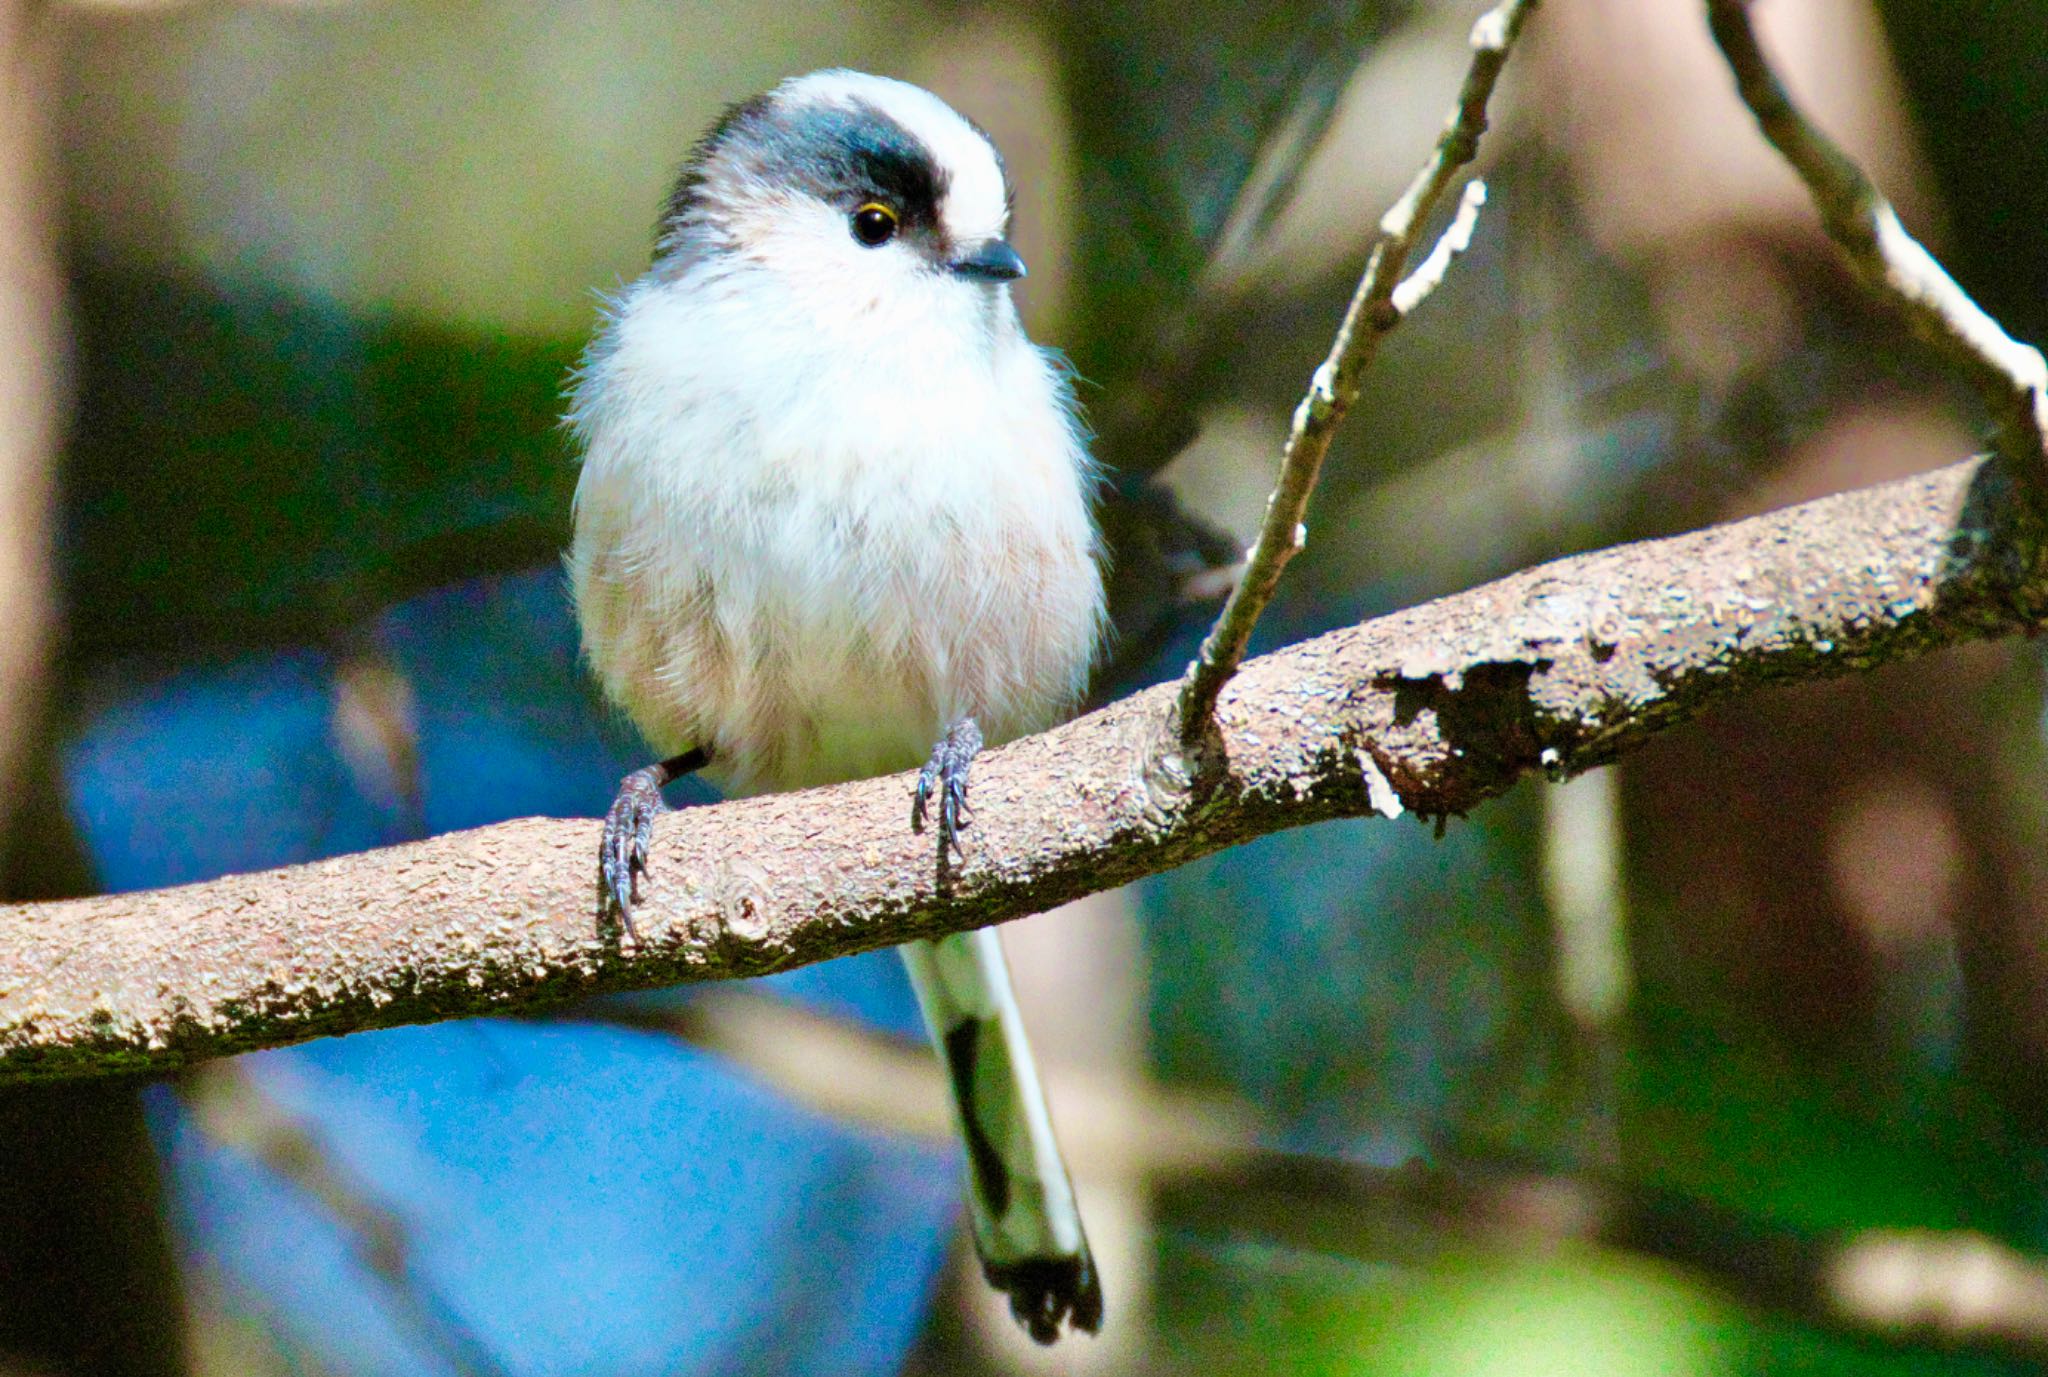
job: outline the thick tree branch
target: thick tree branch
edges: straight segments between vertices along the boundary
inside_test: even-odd
[[[159,1070],[196,1058],[380,1026],[524,1009],[582,994],[745,976],[1031,914],[1284,827],[1370,813],[1462,814],[1537,768],[1564,774],[1607,762],[1719,700],[1771,683],[1826,678],[1968,639],[2036,629],[2048,615],[2048,583],[2030,510],[1996,462],[1977,462],[1718,528],[1558,561],[1465,593],[1315,639],[1248,663],[1219,699],[1214,765],[1194,787],[1159,762],[1177,734],[1176,685],[1161,686],[990,755],[977,766],[977,815],[966,862],[939,885],[930,844],[907,829],[907,775],[685,811],[658,824],[653,874],[637,916],[647,946],[628,957],[598,921],[595,821],[526,820],[334,860],[143,894],[0,908],[0,1079]]]
[[[1406,277],[1406,265],[1433,210],[1459,170],[1473,159],[1487,123],[1487,106],[1513,46],[1537,0],[1504,0],[1475,23],[1470,40],[1473,56],[1457,102],[1433,151],[1397,202],[1382,218],[1364,269],[1327,355],[1294,413],[1275,488],[1242,575],[1183,678],[1176,708],[1180,741],[1191,746],[1203,739],[1218,696],[1242,661],[1258,619],[1274,595],[1285,566],[1305,544],[1305,514],[1335,432],[1360,393],[1362,378],[1382,339],[1439,283],[1455,257],[1468,245],[1485,190],[1466,195],[1450,227],[1416,273]]]

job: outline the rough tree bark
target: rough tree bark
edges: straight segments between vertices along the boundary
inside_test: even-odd
[[[1563,775],[1600,765],[1731,695],[1863,669],[1966,639],[2035,630],[2048,614],[2048,575],[2032,510],[1998,462],[1975,459],[1928,475],[1686,535],[1571,558],[1249,661],[1220,696],[1215,737],[1192,751],[1179,745],[1169,684],[991,754],[979,765],[967,861],[940,873],[929,843],[907,827],[908,775],[691,810],[662,819],[638,923],[647,945],[628,951],[598,915],[595,821],[525,820],[361,855],[149,893],[0,908],[0,1080],[156,1070],[204,1057],[374,1027],[538,1006],[594,993],[745,976],[1022,916],[1281,828],[1373,812],[1439,819],[1465,812],[1534,770]]]

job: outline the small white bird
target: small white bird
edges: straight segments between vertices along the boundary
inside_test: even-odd
[[[1025,267],[1006,239],[1011,197],[1001,159],[985,134],[932,94],[900,82],[835,69],[793,79],[728,111],[693,152],[664,211],[652,268],[615,301],[576,378],[570,420],[584,447],[569,565],[587,655],[604,687],[666,760],[628,776],[606,822],[602,879],[628,921],[663,784],[701,766],[733,793],[785,790],[923,766],[912,810],[918,828],[935,792],[941,864],[965,819],[969,765],[977,749],[1050,726],[1078,703],[1104,624],[1091,468],[1064,372],[1023,334],[1007,286]],[[901,948],[929,1030],[949,1070],[970,1167],[972,1230],[985,1273],[1038,1341],[1100,1326],[1103,1299],[995,933],[985,930]]]

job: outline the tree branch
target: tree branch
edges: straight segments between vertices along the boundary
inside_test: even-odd
[[[1456,105],[1433,152],[1394,206],[1382,218],[1364,269],[1329,351],[1296,409],[1282,456],[1279,478],[1242,575],[1182,680],[1176,709],[1180,742],[1191,746],[1203,738],[1219,694],[1242,662],[1258,619],[1276,591],[1284,567],[1305,544],[1305,513],[1336,429],[1358,397],[1363,376],[1381,342],[1438,282],[1468,242],[1485,191],[1465,196],[1453,223],[1415,276],[1403,279],[1405,268],[1423,226],[1459,169],[1472,160],[1487,124],[1487,106],[1514,43],[1538,0],[1504,0],[1478,20],[1471,33],[1473,56]]]
[[[1708,25],[1736,81],[1738,92],[1770,142],[1804,182],[1827,230],[1868,292],[1902,311],[1914,332],[1947,356],[1984,400],[1995,422],[1994,447],[2014,463],[2031,499],[2048,512],[2048,363],[2037,349],[2016,340],[1974,302],[1900,222],[1891,204],[1852,159],[1796,107],[1763,53],[1749,16],[1749,0],[1707,0]]]
[[[1274,1149],[1275,1130],[1239,1102],[1053,1065],[1041,1068],[1062,1124],[1062,1147],[1083,1177],[1113,1172],[1181,1190],[1181,1219],[1225,1237],[1253,1236],[1310,1251],[1411,1264],[1471,1251],[1549,1250],[1564,1242],[1592,1243],[1681,1265],[1747,1305],[1842,1332],[1908,1345],[1929,1343],[2040,1364],[2048,1358],[2048,1264],[1975,1232],[1801,1229],[1686,1195],[1587,1171],[1569,1172],[1465,1156],[1387,1166]],[[658,1010],[606,1006],[594,1016],[669,1032],[722,1056],[790,1098],[843,1121],[947,1143],[954,1137],[944,1071],[923,1043],[882,1033],[769,996],[732,992]]]
[[[404,1211],[389,1205],[327,1150],[319,1138],[273,1098],[245,1062],[222,1061],[201,1070],[181,1087],[190,1121],[213,1143],[243,1153],[309,1197],[343,1236],[380,1291],[386,1313],[428,1347],[459,1377],[507,1377],[506,1369],[427,1273],[413,1269],[416,1243]]]
[[[939,883],[931,847],[906,826],[908,775],[684,811],[657,824],[654,870],[636,917],[646,944],[628,957],[598,921],[595,821],[526,820],[334,860],[149,893],[0,908],[0,1080],[164,1069],[185,1061],[368,1028],[530,1008],[584,994],[746,976],[1032,914],[1278,829],[1349,815],[1459,815],[1538,768],[1562,775],[1607,762],[1720,700],[1767,684],[1831,677],[1968,639],[2036,629],[2048,614],[2039,532],[1999,463],[1981,460],[1728,526],[1567,559],[1250,661],[1219,699],[1214,767],[1195,788],[1158,762],[1177,732],[1176,685],[1158,686],[977,762],[978,811],[967,860]]]
[[[1594,1244],[1683,1266],[1740,1303],[1830,1330],[1903,1347],[1934,1345],[1963,1352],[1999,1356],[2034,1367],[2048,1360],[2048,1264],[1983,1234],[1965,1230],[1807,1230],[1740,1213],[1708,1201],[1607,1178],[1466,1161],[1385,1168],[1344,1160],[1267,1153],[1184,1177],[1182,1227],[1206,1228],[1226,1237],[1274,1238],[1370,1261],[1425,1261],[1455,1250],[1547,1250],[1567,1241]]]

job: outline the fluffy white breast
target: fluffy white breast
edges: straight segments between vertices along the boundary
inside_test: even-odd
[[[918,296],[819,282],[815,300],[763,266],[708,261],[676,279],[643,278],[621,300],[577,384],[571,420],[587,445],[569,565],[588,655],[607,690],[662,753],[704,744],[734,789],[790,788],[916,766],[950,722],[973,714],[993,742],[1046,726],[1077,701],[1100,630],[1101,592],[1088,498],[1092,479],[1060,376],[1018,328],[1006,295],[953,282],[928,284],[948,310]]]

